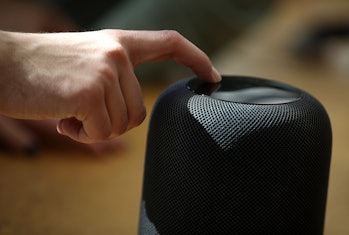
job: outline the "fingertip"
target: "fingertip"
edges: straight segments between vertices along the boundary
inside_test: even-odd
[[[215,67],[212,66],[212,76],[211,74],[213,81],[214,82],[220,82],[222,79],[222,77]]]
[[[221,81],[222,79],[221,75],[220,74],[216,69],[216,68],[212,66],[210,70],[205,72],[204,74],[203,70],[201,73],[196,73],[200,79],[201,79],[207,82],[212,83],[217,83]]]

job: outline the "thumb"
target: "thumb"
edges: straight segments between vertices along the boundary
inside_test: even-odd
[[[59,120],[56,128],[59,134],[65,135],[75,140],[79,140],[82,132],[83,135],[87,135],[86,134],[84,130],[82,122],[73,117],[72,118],[68,118]]]

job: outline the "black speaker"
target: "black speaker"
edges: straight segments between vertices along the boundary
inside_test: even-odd
[[[153,109],[148,133],[139,230],[139,234],[275,234],[283,235],[288,234],[323,234],[332,141],[331,125],[327,113],[321,104],[309,94],[299,89],[279,82],[257,78],[238,76],[224,76],[219,84],[206,83],[197,78],[185,79],[173,84],[160,95]]]

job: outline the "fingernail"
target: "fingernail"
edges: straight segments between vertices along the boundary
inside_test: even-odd
[[[216,82],[220,82],[222,78],[220,74],[215,67],[212,67],[212,76],[214,77],[214,81]]]

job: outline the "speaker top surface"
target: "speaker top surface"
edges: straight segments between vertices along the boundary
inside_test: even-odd
[[[278,104],[294,102],[301,98],[301,92],[297,89],[282,83],[263,79],[240,76],[223,76],[221,83],[208,83],[196,78],[189,80],[187,84],[187,88],[196,94],[208,96],[215,99],[233,102],[253,104]]]

